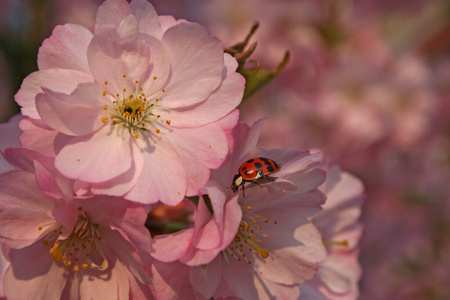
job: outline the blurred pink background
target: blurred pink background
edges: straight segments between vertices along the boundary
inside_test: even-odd
[[[254,55],[264,68],[273,69],[280,62],[286,50],[291,52],[291,62],[276,79],[241,105],[241,120],[251,124],[263,116],[267,118],[259,145],[267,147],[287,147],[301,149],[320,149],[344,169],[363,179],[367,195],[362,218],[365,228],[360,245],[360,261],[364,272],[360,285],[361,299],[450,299],[450,184],[450,5],[449,1],[401,0],[392,1],[292,0],[153,0],[153,4],[159,14],[168,14],[204,25],[228,47],[244,39],[254,20],[259,21],[260,26],[252,40],[259,43]],[[20,110],[12,99],[24,77],[36,70],[36,54],[39,46],[56,24],[77,23],[93,29],[96,9],[102,0],[59,0],[49,1],[27,0],[3,0],[0,9],[0,121],[4,122]]]

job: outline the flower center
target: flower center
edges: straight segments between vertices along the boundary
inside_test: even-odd
[[[78,209],[79,213],[77,222],[72,232],[68,237],[64,234],[65,228],[61,226],[48,234],[43,241],[44,246],[49,246],[51,241],[55,240],[53,247],[49,251],[53,260],[57,263],[61,261],[66,267],[71,268],[75,271],[79,271],[81,269],[96,269],[102,271],[108,269],[108,262],[100,247],[99,247],[101,239],[102,239],[98,231],[98,224],[92,223],[86,213],[85,213],[80,206]],[[42,230],[41,225],[37,230]]]
[[[229,255],[236,258],[239,261],[243,260],[250,264],[249,256],[266,258],[269,257],[269,250],[263,247],[264,240],[270,239],[272,237],[264,233],[264,229],[268,226],[277,225],[277,221],[272,221],[270,217],[263,217],[260,215],[255,214],[251,212],[252,207],[248,205],[247,209],[243,209],[243,216],[237,233],[233,241],[226,250]]]
[[[109,123],[116,126],[121,126],[127,129],[130,133],[134,135],[136,139],[151,132],[160,133],[162,128],[166,128],[172,122],[169,120],[163,120],[160,114],[166,110],[156,104],[162,99],[166,89],[164,89],[149,98],[140,86],[139,81],[134,81],[135,87],[134,91],[129,91],[125,88],[114,96],[114,100],[111,101],[111,97],[105,89],[102,94],[111,102],[111,105],[105,104],[104,109],[108,113],[100,118],[104,124]],[[128,76],[124,73],[123,77],[124,79]],[[153,76],[153,82],[158,78]],[[107,85],[108,81],[105,81],[105,85]]]

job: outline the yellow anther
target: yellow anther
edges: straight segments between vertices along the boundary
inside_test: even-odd
[[[157,115],[157,118],[160,118],[161,116],[162,115]]]
[[[55,248],[52,248],[50,251],[50,252],[52,255],[53,260],[56,262],[60,261],[62,257],[62,253],[59,249]]]
[[[78,265],[76,265],[73,267],[73,271],[77,272],[78,270],[79,272],[79,268],[80,269]]]
[[[266,249],[262,249],[260,252],[261,257],[265,259],[268,257],[269,257],[269,251]]]
[[[107,116],[103,116],[101,119],[102,122],[106,124],[108,120],[108,117]]]
[[[250,210],[253,208],[250,206],[248,206],[247,209]]]
[[[156,80],[157,78],[157,76],[155,76],[154,75],[153,80]]]
[[[139,138],[139,134],[137,133],[135,133],[135,138],[138,139]]]
[[[107,85],[108,83],[108,81],[104,81],[104,84]]]
[[[156,97],[155,102],[158,102],[159,100],[159,98],[157,98]]]
[[[107,92],[106,90],[103,90],[102,95],[105,96],[106,96]]]
[[[165,89],[162,89],[163,94],[165,91]]]
[[[160,129],[156,129],[155,131],[156,133],[160,133]]]
[[[170,120],[166,120],[166,124],[169,125],[170,125],[171,121]]]
[[[82,264],[82,268],[84,269],[88,269],[89,265],[87,264]]]
[[[43,229],[42,226],[39,226],[38,229],[39,231]]]
[[[123,78],[126,78],[128,76],[125,74],[123,74]]]
[[[135,83],[138,84],[140,82],[136,80]]]
[[[210,145],[207,147],[212,148],[212,146]]]
[[[107,110],[107,104],[104,104],[104,105],[103,109],[106,110]]]

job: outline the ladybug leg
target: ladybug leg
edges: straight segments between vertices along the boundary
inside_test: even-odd
[[[267,176],[265,177],[268,181],[273,182],[277,179],[272,177]]]
[[[245,199],[245,187],[246,186],[242,185],[243,196]]]

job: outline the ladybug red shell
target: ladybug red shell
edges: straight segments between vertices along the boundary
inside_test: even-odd
[[[244,184],[247,182],[252,182],[259,185],[256,181],[261,178],[265,178],[272,181],[273,180],[267,177],[267,176],[274,173],[279,171],[281,167],[274,160],[263,157],[256,157],[248,160],[242,164],[237,172],[234,177],[232,183],[231,188],[233,192],[237,192],[240,186],[244,187],[243,188],[244,196],[245,196]]]

